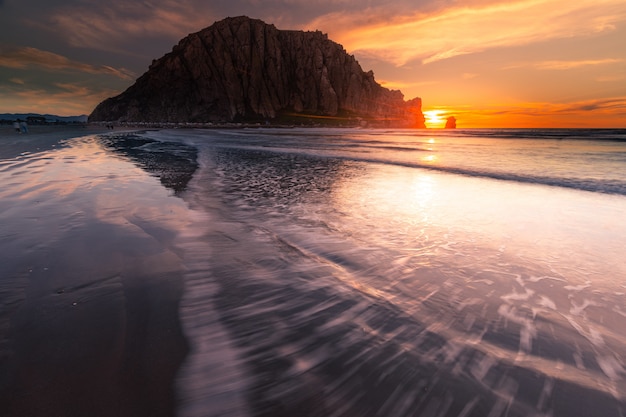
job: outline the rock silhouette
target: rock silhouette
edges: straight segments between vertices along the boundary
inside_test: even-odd
[[[146,73],[120,95],[105,100],[97,106],[89,117],[91,121],[149,122],[238,122],[296,120],[333,120],[337,122],[364,123],[423,128],[424,124],[420,97],[405,102],[402,92],[385,88],[375,81],[373,72],[364,72],[355,58],[321,32],[312,32],[280,30],[262,21],[243,16],[222,20],[205,29],[184,38],[168,54],[153,62]]]
[[[445,129],[455,129],[456,127],[456,118],[453,116],[451,116],[446,119]]]

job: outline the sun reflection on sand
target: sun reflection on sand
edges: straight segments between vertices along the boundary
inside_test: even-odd
[[[12,180],[4,182],[11,185],[0,194],[5,202],[13,201],[16,205],[23,205],[30,201],[35,201],[40,208],[45,207],[63,218],[64,204],[75,207],[83,205],[91,216],[104,222],[134,228],[127,214],[131,213],[136,217],[166,223],[174,230],[184,227],[184,208],[179,199],[171,198],[169,191],[159,186],[153,187],[159,182],[155,177],[146,175],[145,171],[126,160],[113,157],[103,149],[94,135],[68,141],[69,146],[48,152],[31,154],[6,163],[4,170]],[[133,208],[127,196],[133,194],[138,202],[159,201],[158,207],[148,203],[140,209]]]

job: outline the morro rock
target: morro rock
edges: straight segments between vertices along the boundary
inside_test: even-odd
[[[372,72],[364,72],[355,58],[321,32],[287,31],[248,17],[236,17],[222,20],[205,29],[184,38],[168,54],[153,62],[148,71],[120,95],[105,100],[97,106],[89,117],[91,121],[149,122],[239,122],[308,119],[375,123],[406,127],[425,128],[419,97],[405,102],[402,92],[384,88],[376,82]]]

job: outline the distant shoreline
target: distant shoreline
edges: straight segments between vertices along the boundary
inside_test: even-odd
[[[13,158],[21,155],[53,149],[63,140],[95,134],[102,134],[112,131],[103,126],[87,124],[68,124],[64,125],[36,125],[28,126],[28,133],[17,133],[11,125],[8,125],[0,127],[0,158]],[[135,131],[141,129],[131,128],[117,129],[117,131]]]

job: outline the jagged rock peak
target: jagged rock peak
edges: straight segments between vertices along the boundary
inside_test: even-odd
[[[424,127],[424,120],[421,110],[421,99],[417,98],[405,102],[402,92],[385,89],[375,81],[373,72],[364,72],[355,58],[321,32],[281,30],[260,20],[241,16],[224,19],[181,40],[170,53],[152,62],[147,72],[122,94],[105,100],[97,106],[89,117],[90,121],[162,122],[215,122],[280,120],[296,117],[325,117],[353,121],[357,120],[415,127]]]

